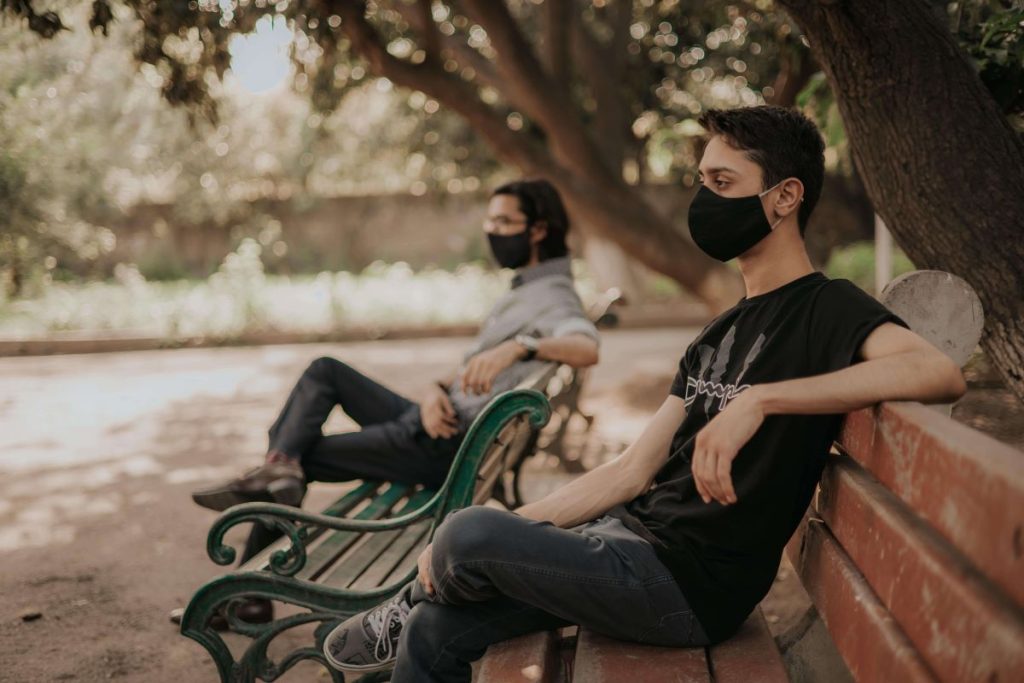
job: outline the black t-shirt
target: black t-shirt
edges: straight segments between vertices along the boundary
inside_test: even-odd
[[[709,323],[686,350],[670,392],[684,399],[688,410],[672,441],[669,459],[657,474],[651,489],[626,505],[608,513],[622,518],[626,526],[652,541],[660,559],[670,569],[710,640],[717,643],[733,634],[769,590],[779,566],[781,554],[808,505],[842,420],[842,415],[770,415],[733,461],[731,471],[737,502],[725,507],[713,499],[705,504],[696,489],[690,466],[696,434],[736,395],[752,385],[818,375],[842,369],[854,363],[858,349],[871,331],[884,322],[907,324],[848,280],[831,280],[816,271],[763,294],[744,299]]]

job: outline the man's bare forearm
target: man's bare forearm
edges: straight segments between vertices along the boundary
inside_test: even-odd
[[[539,521],[548,521],[562,528],[568,528],[597,518],[616,505],[632,500],[639,492],[624,476],[620,458],[616,458],[584,474],[540,500],[517,508],[515,513]]]
[[[966,389],[962,374],[953,362],[939,352],[929,353],[913,351],[862,362],[832,373],[780,382],[756,385],[749,390],[763,411],[765,415],[778,414],[842,414],[889,400],[906,400],[926,402],[950,402],[962,396]]]
[[[538,345],[537,358],[564,363],[577,368],[593,365],[598,362],[598,344],[591,338],[582,334],[571,334],[561,337],[547,337],[538,339]]]
[[[597,518],[618,504],[629,502],[649,489],[657,472],[668,458],[672,438],[685,416],[684,400],[677,396],[669,395],[635,442],[616,458],[570,482],[539,501],[517,508],[517,513],[535,520],[551,522],[560,527],[571,527]]]

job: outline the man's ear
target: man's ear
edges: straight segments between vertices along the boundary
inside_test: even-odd
[[[539,244],[547,236],[547,222],[542,220],[543,221],[537,221],[530,226],[531,231],[530,236],[530,241],[531,245]]]
[[[791,178],[784,181],[781,185],[774,209],[779,216],[787,216],[794,212],[798,211],[804,195],[804,187],[801,181],[796,178]]]

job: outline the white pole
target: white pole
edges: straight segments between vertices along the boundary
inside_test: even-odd
[[[875,213],[874,227],[875,231],[875,296],[880,296],[883,289],[893,278],[893,242],[891,234],[880,217]]]

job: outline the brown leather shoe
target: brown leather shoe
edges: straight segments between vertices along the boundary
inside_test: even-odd
[[[293,459],[269,462],[248,472],[241,477],[220,485],[195,491],[191,494],[193,499],[198,505],[219,512],[238,504],[249,502],[274,502],[297,507],[301,502],[306,490],[305,477],[300,464]]]
[[[236,614],[240,620],[250,624],[260,624],[267,623],[273,620],[273,606],[270,600],[259,598],[247,598],[242,601],[237,610]],[[229,625],[223,607],[213,614],[209,623],[212,628],[219,632],[229,631]],[[169,616],[171,622],[180,625],[185,608],[177,608],[172,610]]]

